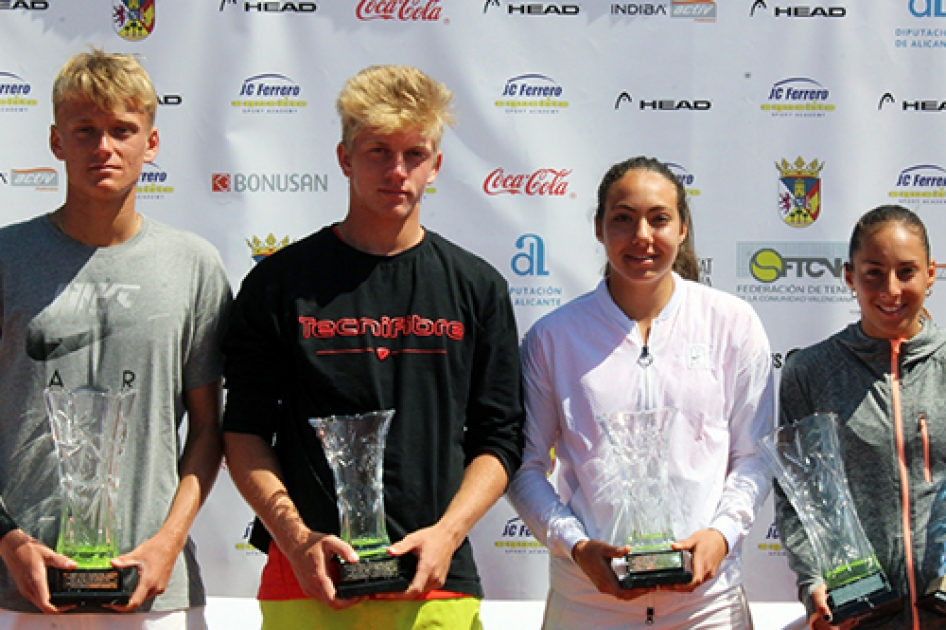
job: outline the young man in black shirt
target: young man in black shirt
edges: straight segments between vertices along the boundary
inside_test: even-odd
[[[422,227],[419,216],[421,197],[440,171],[443,124],[450,123],[450,90],[413,67],[370,66],[348,81],[337,101],[344,134],[336,155],[349,184],[349,209],[344,219],[263,260],[246,278],[236,302],[225,344],[228,401],[224,428],[228,461],[233,479],[259,518],[252,541],[270,552],[259,592],[265,627],[350,628],[360,623],[389,628],[419,628],[433,619],[450,627],[477,628],[482,593],[467,533],[497,500],[520,462],[522,416],[516,327],[505,281],[488,263]],[[384,455],[384,497],[391,552],[414,571],[405,592],[340,600],[328,568],[334,557],[357,561],[353,548],[340,537],[332,474],[310,418],[366,412],[395,409]]]

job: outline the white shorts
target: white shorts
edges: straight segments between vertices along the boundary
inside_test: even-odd
[[[208,630],[204,615],[204,607],[197,607],[186,610],[163,612],[125,613],[96,613],[92,614],[74,613],[67,613],[55,615],[47,615],[36,613],[23,613],[0,610],[0,630]]]
[[[543,630],[630,630],[634,629],[647,630],[752,630],[753,626],[748,601],[742,586],[738,586],[709,597],[675,597],[670,593],[660,593],[633,600],[639,605],[633,607],[634,613],[623,609],[618,600],[607,599],[609,605],[598,607],[572,601],[553,590],[549,592],[543,625]]]

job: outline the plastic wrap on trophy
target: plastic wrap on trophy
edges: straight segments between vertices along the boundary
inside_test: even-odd
[[[116,393],[92,389],[71,390],[58,387],[46,389],[44,394],[59,467],[62,510],[56,551],[74,560],[79,567],[75,570],[48,569],[51,600],[56,605],[66,604],[95,606],[109,603],[126,604],[137,583],[137,570],[133,568],[119,570],[112,567],[110,560],[120,555],[117,504],[119,484],[119,465],[127,430],[126,418],[135,397],[133,390]]]
[[[625,520],[615,529],[623,539],[610,542],[620,545],[629,544],[632,550],[623,560],[612,563],[622,588],[638,588],[669,584],[689,583],[692,579],[692,559],[690,551],[673,550],[670,545],[677,540],[673,526],[675,514],[679,514],[679,507],[669,477],[670,432],[678,411],[674,408],[662,408],[639,412],[619,412],[596,418],[608,438],[619,465],[625,505],[620,517]]]
[[[925,576],[932,576],[923,595],[917,602],[918,606],[934,611],[942,615],[946,615],[946,482],[940,488],[933,502],[927,530],[927,541],[922,573]]]
[[[404,591],[410,583],[401,572],[399,559],[388,555],[387,551],[390,541],[386,528],[383,494],[383,455],[386,438],[395,410],[385,410],[363,414],[310,419],[310,423],[319,435],[325,455],[334,476],[340,527],[339,537],[350,544],[358,555],[358,563],[340,562],[340,576],[336,588],[339,597],[346,598],[382,592]]]
[[[837,420],[834,414],[818,413],[779,428],[760,441],[761,451],[772,466],[776,479],[794,508],[811,544],[826,586],[834,625],[853,618],[880,617],[897,612],[902,606],[902,599],[890,584],[860,523],[845,476],[836,427]]]

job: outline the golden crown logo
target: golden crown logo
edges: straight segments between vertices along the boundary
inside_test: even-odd
[[[257,236],[253,236],[252,240],[246,238],[246,244],[250,247],[252,256],[257,262],[271,255],[277,251],[290,244],[290,240],[288,236],[284,237],[280,242],[276,238],[271,232],[264,240],[260,240]]]
[[[789,163],[786,159],[782,158],[781,163],[777,162],[775,164],[782,177],[805,177],[818,178],[824,166],[824,162],[819,162],[817,158],[806,164],[805,160],[799,156],[794,163]]]

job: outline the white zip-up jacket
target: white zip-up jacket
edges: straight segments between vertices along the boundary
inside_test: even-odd
[[[747,302],[697,283],[685,281],[675,274],[673,297],[652,324],[646,348],[637,326],[612,300],[605,280],[593,291],[542,318],[528,333],[523,346],[523,370],[527,417],[524,462],[509,488],[509,497],[533,534],[551,550],[550,589],[568,598],[571,611],[586,609],[596,623],[607,623],[600,615],[612,610],[615,621],[643,618],[646,608],[673,606],[674,598],[707,598],[741,584],[739,548],[770,488],[770,473],[757,451],[756,442],[774,428],[774,389],[770,348],[760,320]],[[670,499],[682,508],[674,533],[680,541],[699,529],[713,528],[722,533],[731,549],[715,577],[690,594],[659,592],[627,602],[600,593],[570,557],[573,545],[590,537],[621,546],[626,540],[614,540],[615,519],[623,504],[617,465],[605,434],[594,420],[598,415],[639,410],[676,407],[680,416],[670,447],[670,479],[677,497]],[[553,465],[552,448],[559,468],[557,490],[547,479]],[[549,618],[546,626],[557,627]]]

